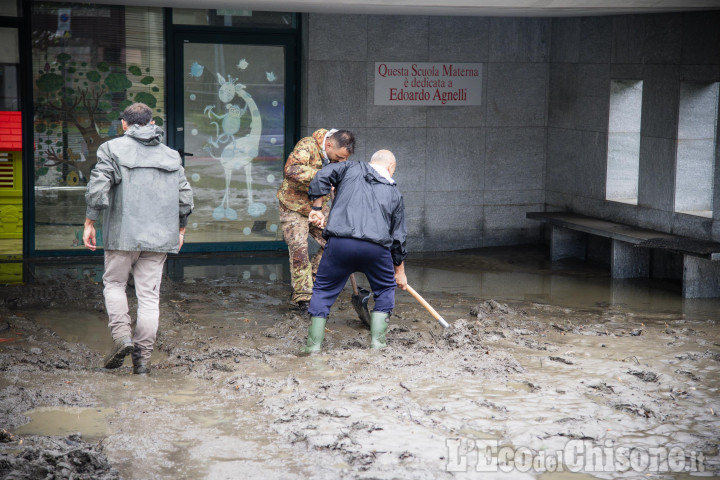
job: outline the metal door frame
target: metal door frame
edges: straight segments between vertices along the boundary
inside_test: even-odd
[[[287,30],[226,27],[216,27],[177,25],[172,25],[172,9],[166,9],[166,67],[167,89],[167,123],[166,127],[168,146],[175,149],[183,149],[184,132],[178,132],[178,128],[184,125],[184,105],[183,88],[185,72],[183,70],[183,45],[188,42],[197,43],[217,43],[280,46],[285,47],[285,117],[283,161],[288,157],[299,137],[300,113],[300,89],[299,85],[301,60],[300,55],[300,20],[296,21],[297,28]],[[284,241],[242,241],[237,242],[217,242],[193,243],[183,246],[182,253],[283,250],[287,248]]]

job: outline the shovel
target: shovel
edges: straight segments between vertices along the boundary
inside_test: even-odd
[[[449,324],[442,318],[430,304],[408,284],[405,289],[429,312],[444,328],[449,328]]]
[[[354,274],[350,274],[350,278],[353,291],[352,300],[352,304],[361,321],[369,327],[371,323],[369,310],[367,305],[371,292],[361,287],[358,287]]]

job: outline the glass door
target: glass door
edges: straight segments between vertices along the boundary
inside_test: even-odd
[[[178,85],[174,131],[175,147],[183,153],[187,177],[193,189],[195,206],[185,237],[189,250],[260,250],[282,248],[282,240],[276,192],[282,180],[287,144],[292,145],[294,112],[293,58],[295,50],[289,42],[281,41],[259,43],[257,38],[243,40],[236,35],[226,35],[223,39],[199,34],[180,35],[176,36],[176,71],[182,86]]]

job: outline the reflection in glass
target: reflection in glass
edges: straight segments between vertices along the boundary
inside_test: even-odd
[[[19,65],[18,30],[14,28],[0,28],[0,258],[9,259],[22,255],[23,208],[22,181],[22,122],[20,112],[20,105],[18,69]],[[22,265],[10,264],[0,264],[0,283],[14,283],[18,278],[22,281]]]
[[[0,28],[0,111],[20,111],[18,81],[18,66],[19,62],[18,31],[14,28]]]
[[[81,6],[50,2],[33,4],[32,25],[32,45],[35,159],[34,164],[35,204],[35,250],[61,250],[82,247],[82,234],[85,210],[85,185],[96,162],[96,150],[104,142],[123,133],[119,115],[131,102],[143,102],[154,110],[156,124],[163,126],[165,118],[163,23],[162,9],[113,6]],[[98,234],[102,235],[102,226],[98,224]]]
[[[253,27],[276,28],[288,29],[296,27],[295,15],[287,12],[274,12],[256,11],[240,9],[193,9],[173,8],[173,24],[211,26],[238,27]]]
[[[2,0],[0,3],[0,16],[13,16],[13,17],[18,15],[18,5],[16,0]]]
[[[284,147],[285,52],[283,46],[186,43],[184,47],[184,150],[192,155],[185,158],[186,174],[193,188],[195,208],[190,220],[186,241],[196,243],[217,242],[270,241],[282,240],[279,228],[276,191],[282,178]]]

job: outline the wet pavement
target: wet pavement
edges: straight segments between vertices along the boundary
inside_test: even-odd
[[[77,478],[399,478],[540,478],[545,480],[600,478],[690,478],[699,475],[720,478],[720,374],[720,300],[683,300],[679,282],[636,280],[612,281],[605,266],[570,262],[550,265],[545,248],[533,246],[411,256],[407,263],[408,280],[452,326],[445,331],[407,292],[399,292],[388,335],[389,348],[379,353],[367,350],[368,332],[356,318],[347,286],[328,321],[323,353],[305,358],[296,355],[306,336],[308,321],[290,309],[287,261],[282,255],[184,258],[169,261],[161,296],[161,324],[150,377],[133,376],[128,362],[114,372],[97,369],[110,343],[102,299],[102,263],[33,264],[24,284],[2,286],[0,304],[0,478],[37,478],[33,472],[70,472]]]

